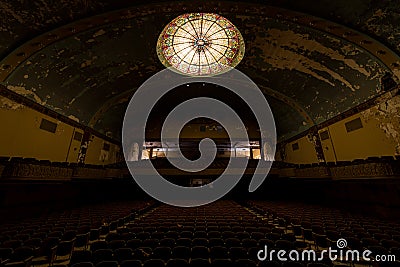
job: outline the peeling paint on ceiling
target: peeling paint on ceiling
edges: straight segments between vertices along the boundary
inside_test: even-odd
[[[155,53],[156,40],[163,27],[175,16],[180,15],[182,11],[172,11],[166,8],[114,22],[104,24],[59,40],[27,58],[5,81],[9,88],[81,123],[92,126],[100,132],[112,132],[114,138],[119,138],[122,119],[129,97],[124,101],[119,100],[114,106],[110,101],[137,87],[146,79],[163,68]],[[245,9],[229,13],[221,6],[221,12],[235,24],[243,34],[246,44],[246,55],[238,69],[264,85],[286,96],[302,107],[308,116],[316,123],[324,121],[380,93],[380,78],[388,69],[374,56],[357,45],[325,32],[284,20],[275,19],[264,16],[248,16]],[[24,0],[2,2],[0,9],[0,14],[6,18],[0,24],[0,34],[4,37],[0,43],[0,54],[6,52],[24,36],[28,36],[29,29],[33,32],[39,32],[51,25],[58,25],[105,10],[111,5],[107,0],[99,1],[84,1],[85,8],[82,1],[60,1],[54,6],[48,4],[45,0],[33,1],[30,9],[25,7]],[[271,106],[276,118],[279,135],[283,138],[287,138],[307,129],[312,125],[300,114],[287,103],[274,98],[268,97]],[[377,34],[379,21],[387,17],[388,8],[375,11],[366,22],[367,28]],[[67,2],[72,4],[71,8],[79,11],[62,14],[54,9],[66,6]],[[26,10],[35,10],[40,15],[33,18]],[[400,32],[395,26],[392,32]]]

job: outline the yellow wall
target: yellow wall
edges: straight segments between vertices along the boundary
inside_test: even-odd
[[[0,123],[1,127],[0,150],[0,156],[35,158],[41,160],[49,160],[55,162],[77,162],[78,155],[80,147],[80,141],[73,140],[73,134],[75,130],[83,134],[83,130],[79,129],[40,113],[32,109],[12,101],[4,97],[0,96]],[[111,148],[109,154],[109,160],[104,162],[100,161],[100,151],[103,145],[103,140],[95,136],[93,146],[89,145],[88,151],[89,164],[105,164],[115,162],[115,158],[117,145],[111,144]],[[58,124],[56,132],[52,133],[39,128],[42,118]]]
[[[364,159],[375,156],[391,156],[400,155],[400,96],[396,96],[369,109],[328,126],[320,130],[319,133],[328,130],[330,138],[326,140],[321,140],[323,150],[326,161],[351,161],[355,159]],[[290,143],[286,145],[286,151],[287,155],[285,161],[293,163],[304,163],[317,162],[316,153],[310,142],[308,142],[306,137],[303,137],[298,140]],[[364,127],[347,133],[345,125],[348,122],[360,117]],[[293,152],[291,144],[299,141],[299,150]]]
[[[47,116],[2,97],[1,96],[0,117],[1,132],[0,145],[0,155],[7,156],[36,158],[39,159],[57,161],[65,161],[67,156],[68,149],[74,129],[74,127],[65,124]],[[39,128],[42,118],[58,124],[56,133],[51,133]]]
[[[72,139],[74,131],[84,132],[78,129],[5,98],[0,96],[0,123],[1,127],[0,150],[0,156],[26,157],[47,160],[76,162],[79,152],[80,142]],[[328,129],[330,134],[330,139],[322,141],[326,161],[345,160],[351,160],[359,158],[366,158],[371,156],[400,155],[400,97],[397,96],[370,109],[324,128],[319,132]],[[305,136],[296,141],[286,144],[286,162],[304,164],[318,162],[314,146]],[[107,164],[116,162],[116,158],[120,148],[114,144],[110,144],[110,151],[101,150],[105,141],[95,135],[87,148],[86,163],[91,164]],[[208,130],[204,133],[199,131],[197,126],[192,129],[183,129],[182,136],[193,134],[193,129],[200,137],[209,137],[210,133],[215,137],[223,137],[227,133]],[[51,133],[39,128],[42,117],[58,124],[56,133]],[[347,133],[345,123],[358,117],[362,120],[363,128]],[[292,144],[298,142],[299,150],[293,151]],[[276,158],[280,159],[279,152]]]
[[[393,156],[399,154],[399,135],[400,129],[398,113],[399,111],[399,96],[386,102],[360,113],[333,124],[328,127],[331,136],[331,140],[323,140],[324,154],[328,153],[326,150],[327,143],[332,141],[337,160],[342,161],[349,161],[355,159],[364,159],[373,156]],[[357,118],[361,119],[363,126],[364,127],[347,133],[345,123]],[[332,158],[329,154],[327,158]]]
[[[91,141],[88,146],[85,162],[87,164],[106,164],[115,163],[116,161],[116,155],[118,150],[119,152],[119,147],[116,145],[106,141],[96,136],[92,136]],[[103,147],[104,143],[110,144],[110,150],[108,151],[103,150]]]
[[[307,137],[303,137],[293,142],[286,144],[285,148],[286,154],[285,162],[300,164],[305,164],[314,163],[318,162],[318,161],[314,145]],[[299,149],[294,151],[293,150],[291,145],[295,143],[298,143],[299,147]]]

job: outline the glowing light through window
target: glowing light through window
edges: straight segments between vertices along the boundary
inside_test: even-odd
[[[158,56],[162,63],[167,67],[172,67],[182,73],[192,75],[214,75],[225,71],[232,67],[235,67],[243,58],[245,49],[243,38],[238,29],[228,20],[220,15],[209,13],[192,13],[182,15],[176,18],[165,27],[158,40],[157,49]]]

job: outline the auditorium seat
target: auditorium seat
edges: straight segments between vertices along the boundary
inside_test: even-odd
[[[141,240],[137,238],[129,240],[128,240],[126,244],[126,247],[133,249],[136,249],[142,246],[142,240]]]
[[[160,240],[165,238],[165,233],[163,232],[154,231],[150,232],[150,234],[151,238],[155,239]]]
[[[224,246],[225,244],[223,240],[224,239],[218,238],[209,238],[209,245],[210,247],[219,246]]]
[[[199,246],[201,246],[208,247],[209,243],[208,239],[206,238],[194,238],[192,241],[192,247]]]
[[[167,264],[166,262],[166,267],[188,267],[189,265],[189,264],[186,260],[177,258],[176,259],[172,259],[168,260]]]
[[[318,250],[320,250],[328,247],[328,240],[326,235],[325,234],[313,233],[313,239],[316,246]]]
[[[146,239],[142,241],[142,245],[145,247],[149,247],[153,249],[159,246],[159,241],[158,239],[148,238],[150,239]]]
[[[92,255],[92,259],[93,263],[97,264],[98,263],[102,261],[113,261],[114,259],[113,255],[113,251],[110,249],[99,249],[95,251],[94,251]]]
[[[74,247],[77,248],[81,248],[86,249],[89,243],[89,232],[87,232],[85,233],[76,235],[76,237]]]
[[[100,249],[107,249],[108,247],[108,245],[106,241],[102,240],[100,240],[93,242],[90,246],[90,250],[93,252]]]
[[[89,239],[91,241],[98,240],[100,236],[100,228],[96,228],[98,229],[92,229],[90,230]]]
[[[257,266],[256,262],[250,259],[248,259],[242,258],[244,259],[239,259],[234,262],[234,266],[237,267],[255,267]]]
[[[135,235],[132,231],[131,233],[129,228],[124,228],[129,232],[122,233],[121,235],[121,239],[127,242],[130,240],[135,238]]]
[[[76,230],[68,230],[70,231],[65,231],[62,236],[61,239],[61,241],[70,241],[76,238],[77,232]]]
[[[113,240],[109,242],[108,243],[107,245],[109,249],[115,250],[120,248],[124,248],[126,246],[126,242],[123,240]]]
[[[142,262],[140,260],[134,259],[136,260],[127,260],[123,261],[120,265],[120,267],[142,267]]]
[[[231,247],[229,250],[229,258],[234,261],[239,259],[243,259],[248,258],[247,252],[246,248],[242,247]]]
[[[214,259],[216,260],[212,260],[211,265],[213,267],[233,267],[234,265],[232,261],[233,260],[227,259]]]
[[[153,251],[153,257],[156,258],[161,259],[165,261],[168,261],[170,259],[171,255],[171,248],[169,247],[156,247]]]
[[[114,253],[115,259],[120,263],[126,260],[130,260],[134,259],[134,257],[133,250],[130,248],[119,248],[114,251]]]
[[[143,267],[164,267],[165,265],[164,261],[160,259],[150,259],[146,261],[145,261],[143,265]]]
[[[30,264],[25,262],[20,262],[20,261],[18,262],[7,262],[3,265],[6,267],[23,267],[30,266]]]
[[[74,263],[86,262],[90,262],[92,257],[92,255],[91,251],[80,250],[76,250],[72,252],[69,264],[72,265],[76,264]]]
[[[70,267],[94,267],[94,264],[91,262],[82,262],[74,264]]]
[[[226,247],[220,246],[210,247],[210,256],[211,260],[219,259],[223,259],[228,258],[228,251]]]
[[[191,259],[190,263],[190,267],[206,267],[210,266],[210,263],[208,259],[204,258],[193,258],[195,259]]]
[[[256,239],[244,238],[246,239],[242,239],[242,243],[241,241],[243,247],[247,248],[257,246],[258,243]]]
[[[181,258],[186,260],[190,260],[189,259],[191,255],[191,249],[189,247],[183,246],[176,246],[178,247],[174,247],[172,251],[172,257],[177,258]]]
[[[150,239],[151,237],[150,233],[148,232],[138,232],[140,233],[136,233],[136,236],[137,238],[142,240],[143,241],[147,239]]]
[[[120,240],[121,238],[120,234],[116,233],[108,233],[105,239],[105,241],[110,242],[116,240]]]
[[[295,249],[295,247],[294,243],[286,240],[277,240],[275,243],[275,248],[278,250],[282,250],[289,251]]]
[[[377,246],[379,245],[379,241],[376,240],[372,238],[364,238],[360,240],[362,241],[361,242],[364,247],[367,248],[371,246]]]
[[[394,248],[395,247],[400,248],[400,242],[394,240],[388,239],[385,239],[381,240],[381,242],[382,246],[388,249]]]
[[[71,239],[73,240],[65,241],[61,241],[57,246],[57,248],[55,254],[55,260],[57,260],[59,256],[60,257],[67,256],[68,260],[69,259],[71,254],[74,247],[75,239]]]
[[[390,249],[390,253],[394,255],[395,255],[397,261],[400,261],[397,259],[400,259],[400,247],[393,247]]]
[[[280,265],[283,267],[306,267],[306,265],[302,263],[298,262],[286,261],[288,262],[284,262]]]
[[[193,246],[191,250],[191,257],[192,259],[199,258],[208,259],[209,257],[209,251],[207,247],[205,246]]]
[[[168,247],[172,249],[176,244],[175,241],[175,239],[171,238],[164,238],[160,240],[160,246]]]
[[[8,263],[15,262],[22,262],[27,263],[32,261],[34,254],[34,252],[32,248],[23,246],[15,249],[10,257],[10,262]]]
[[[141,246],[134,251],[134,255],[136,256],[136,260],[137,259],[144,261],[149,258],[152,254],[152,248],[148,247],[145,247]]]
[[[276,261],[260,261],[257,266],[260,267],[282,267],[281,263]],[[300,266],[303,267],[305,266]]]
[[[13,249],[11,248],[0,248],[0,258],[1,260],[10,259],[12,254],[13,254]]]
[[[116,261],[102,261],[98,263],[94,266],[99,267],[118,267],[118,262]]]
[[[38,252],[33,260],[33,263],[41,263],[45,262],[51,264],[55,258],[56,250],[58,245],[60,241],[59,238],[55,237],[47,237],[42,243],[42,245]]]
[[[192,245],[192,239],[188,238],[178,238],[176,241],[176,245],[179,246],[191,247]]]
[[[6,240],[8,241],[4,241],[1,246],[4,248],[10,248],[15,249],[21,246],[22,246],[22,242],[19,240]]]
[[[307,267],[329,267],[329,265],[322,263],[309,263],[308,262]]]
[[[375,257],[377,255],[387,255],[389,254],[389,250],[382,246],[377,245],[373,245],[368,247],[368,250],[372,251],[372,257]]]
[[[228,248],[240,246],[241,244],[240,240],[237,238],[226,238],[224,242],[225,244]]]

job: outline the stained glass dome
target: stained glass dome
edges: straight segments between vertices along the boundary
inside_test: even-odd
[[[182,73],[190,75],[213,75],[224,72],[230,68],[235,67],[243,58],[245,48],[243,38],[238,29],[228,20],[220,15],[209,13],[189,13],[177,17],[166,26],[159,37],[157,45],[157,51],[160,61],[167,67],[172,67]]]

